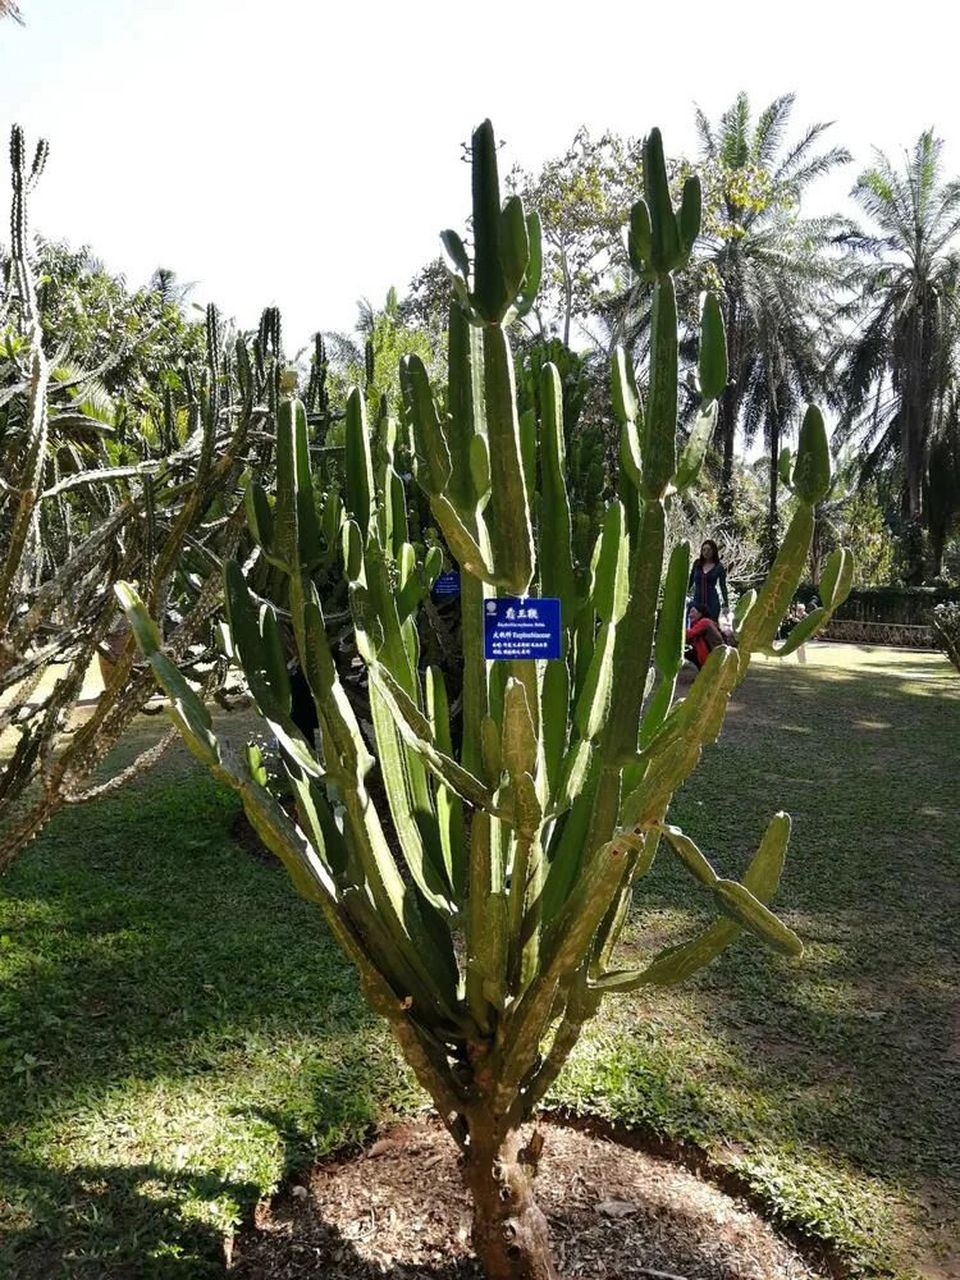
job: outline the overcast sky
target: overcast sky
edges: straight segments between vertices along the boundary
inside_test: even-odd
[[[438,229],[463,224],[469,205],[468,169],[459,162],[461,140],[488,114],[506,145],[503,161],[532,167],[564,148],[580,124],[638,134],[659,123],[669,152],[694,151],[693,102],[715,117],[744,86],[758,107],[780,92],[797,92],[796,125],[832,118],[836,141],[852,149],[857,162],[823,188],[816,203],[841,203],[872,144],[897,153],[931,123],[953,144],[946,157],[960,169],[960,94],[956,91],[960,22],[946,0],[916,0],[906,9],[878,0],[790,0],[668,4],[514,0],[329,3],[311,0],[20,0],[27,26],[0,24],[0,127],[19,120],[31,137],[48,136],[52,155],[35,202],[34,226],[48,235],[90,244],[109,266],[139,284],[160,264],[197,283],[196,300],[213,299],[245,326],[270,302],[282,306],[289,345],[301,345],[316,328],[351,328],[360,295],[379,303],[392,283],[401,288],[436,251]]]

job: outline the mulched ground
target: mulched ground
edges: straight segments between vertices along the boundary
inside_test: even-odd
[[[546,1144],[537,1182],[539,1201],[548,1217],[557,1263],[565,1280],[808,1280],[821,1275],[749,1207],[679,1166],[608,1140],[553,1123],[544,1123]],[[480,1275],[469,1250],[470,1207],[461,1186],[453,1143],[437,1123],[422,1122],[398,1125],[361,1154],[317,1164],[303,1184],[295,1184],[257,1211],[256,1226],[237,1237],[231,1250],[230,1273],[240,1280],[472,1280]]]

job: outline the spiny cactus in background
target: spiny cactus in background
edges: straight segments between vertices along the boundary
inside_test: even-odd
[[[136,578],[179,660],[201,671],[209,693],[223,676],[223,660],[213,646],[212,620],[219,608],[223,557],[235,554],[243,532],[243,509],[237,495],[239,477],[269,442],[252,443],[253,429],[268,416],[265,380],[252,369],[245,345],[224,352],[216,312],[207,312],[208,366],[198,386],[191,384],[186,404],[176,404],[168,388],[158,429],[159,447],[130,428],[126,451],[138,460],[111,467],[107,453],[82,442],[103,424],[84,415],[85,374],[57,382],[45,354],[28,238],[27,201],[43,170],[48,148],[41,141],[28,165],[22,131],[15,126],[11,141],[13,190],[10,282],[0,305],[0,712],[0,730],[10,743],[0,762],[0,869],[35,834],[62,803],[78,803],[119,784],[153,762],[170,739],[146,752],[104,786],[91,786],[91,774],[155,690],[149,667],[134,668],[136,649],[111,589],[118,578]],[[109,652],[106,687],[71,738],[62,734],[78,703],[89,667],[96,654]]]
[[[236,563],[225,576],[231,642],[261,712],[277,739],[298,807],[292,820],[271,796],[257,755],[239,755],[215,734],[206,707],[179,674],[143,604],[129,587],[120,593],[143,648],[172,700],[171,714],[196,755],[239,792],[250,820],[304,895],[321,905],[332,930],[359,971],[365,995],[385,1017],[461,1151],[464,1178],[474,1201],[473,1245],[490,1280],[553,1278],[546,1224],[531,1191],[540,1142],[521,1148],[520,1125],[533,1114],[604,995],[681,981],[747,930],[788,955],[800,952],[800,941],[770,910],[788,842],[790,819],[777,813],[740,882],[721,878],[691,839],[666,821],[671,798],[721,729],[728,698],[756,652],[776,653],[773,639],[805,566],[815,505],[830,482],[830,462],[822,419],[812,408],[805,419],[792,476],[798,508],[770,576],[742,605],[740,648],[718,647],[679,703],[673,695],[682,660],[689,546],[674,547],[664,576],[664,503],[696,479],[726,376],[724,337],[715,298],[704,301],[699,364],[700,416],[685,446],[677,449],[677,324],[673,275],[688,259],[699,227],[699,184],[688,181],[679,210],[671,205],[659,132],[645,143],[646,197],[632,209],[630,261],[653,284],[651,367],[645,404],[622,352],[613,361],[612,394],[622,436],[621,498],[608,504],[590,560],[579,564],[573,552],[560,376],[549,362],[540,371],[539,418],[518,414],[508,327],[535,299],[540,269],[540,226],[514,197],[501,206],[493,130],[486,121],[472,137],[474,260],[453,230],[442,236],[457,296],[450,315],[448,404],[441,413],[421,361],[407,358],[401,379],[414,435],[416,478],[462,575],[463,687],[459,721],[436,668],[421,669],[414,613],[437,566],[435,555],[420,562],[405,537],[403,485],[370,447],[359,390],[350,396],[343,552],[359,649],[370,680],[373,740],[367,741],[338,676],[313,575],[323,545],[313,499],[304,409],[294,400],[279,408],[277,505],[256,535],[286,577],[297,649],[317,706],[319,750],[296,730],[275,613],[252,596]],[[621,968],[614,954],[637,880],[648,872],[660,844],[680,860],[718,918],[688,941]],[[560,599],[564,656],[555,662],[484,660],[484,615],[497,595]],[[805,639],[849,590],[850,557],[837,553],[821,585],[825,607],[803,630]]]
[[[933,630],[936,641],[955,667],[960,673],[960,604],[947,602],[937,605],[933,611]]]
[[[553,365],[560,379],[563,414],[562,428],[565,447],[566,484],[570,508],[574,557],[577,562],[588,564],[603,517],[610,484],[611,462],[616,463],[616,450],[609,445],[617,439],[601,424],[594,421],[583,421],[581,417],[592,388],[587,358],[567,348],[558,338],[545,342],[534,342],[517,363],[518,410],[522,421],[524,413],[533,413],[537,421],[541,416],[541,400],[542,372],[545,365]]]

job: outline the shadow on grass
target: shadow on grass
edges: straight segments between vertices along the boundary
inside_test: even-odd
[[[706,752],[695,780],[679,794],[670,817],[696,838],[722,875],[740,875],[771,814],[781,806],[795,817],[784,879],[774,905],[806,940],[806,955],[788,962],[743,937],[678,997],[686,1011],[672,1015],[670,992],[643,998],[643,1007],[666,1016],[673,1035],[704,1034],[732,1063],[706,1073],[726,1089],[746,1137],[804,1144],[880,1179],[919,1186],[931,1177],[960,1191],[954,1154],[960,1141],[960,842],[955,821],[956,761],[960,754],[960,716],[895,670],[853,672],[760,665],[736,703],[719,747]],[[674,862],[661,855],[651,876],[637,888],[638,924],[630,946],[642,946],[644,910],[675,913],[696,899],[690,880]],[[717,1127],[711,1092],[699,1119],[708,1131]],[[960,682],[947,673],[942,686],[960,689]]]
[[[253,1202],[259,1189],[253,1184],[225,1181],[218,1173],[192,1174],[150,1163],[119,1166],[100,1165],[78,1166],[65,1173],[43,1166],[13,1160],[3,1171],[17,1188],[17,1200],[6,1206],[10,1223],[0,1240],[0,1263],[9,1277],[68,1277],[72,1280],[197,1280],[224,1275],[225,1263],[223,1233],[212,1225],[186,1219],[181,1210],[184,1199],[207,1200],[228,1193],[239,1202]],[[30,1220],[28,1225],[17,1226],[20,1217]]]
[[[220,1255],[219,1227],[251,1206],[290,1167],[364,1135],[387,1103],[409,1096],[410,1086],[395,1067],[386,1035],[360,999],[353,970],[343,959],[316,908],[298,898],[282,870],[239,851],[229,835],[237,811],[232,796],[197,771],[160,778],[87,808],[62,812],[0,884],[0,1273],[24,1279],[59,1274],[48,1260],[92,1251],[105,1259],[99,1271],[69,1260],[69,1275],[122,1276],[168,1274],[108,1260],[157,1253],[171,1274],[205,1275]],[[208,1217],[219,1229],[189,1221],[176,1207],[197,1198],[219,1204]],[[180,1147],[184,1166],[211,1169],[203,1179],[175,1171]],[[3,1270],[11,1247],[18,1265]]]

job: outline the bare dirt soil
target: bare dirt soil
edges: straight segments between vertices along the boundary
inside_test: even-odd
[[[398,1125],[361,1153],[322,1162],[257,1211],[255,1227],[237,1236],[229,1252],[230,1275],[246,1280],[472,1280],[479,1275],[469,1247],[470,1208],[460,1183],[455,1146],[439,1124],[425,1121]],[[549,1220],[557,1265],[565,1280],[807,1280],[822,1275],[752,1209],[678,1165],[615,1142],[554,1123],[541,1124],[546,1143],[537,1181],[539,1201]]]

